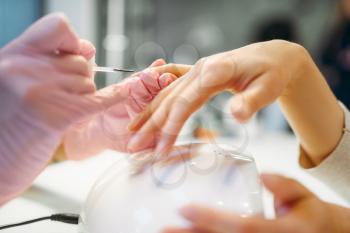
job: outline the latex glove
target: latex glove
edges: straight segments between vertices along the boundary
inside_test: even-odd
[[[62,138],[64,131],[75,122],[109,107],[112,102],[116,102],[120,96],[111,96],[107,99],[95,93],[95,85],[89,77],[92,75],[87,59],[80,54],[81,43],[77,35],[73,32],[64,16],[60,14],[52,14],[41,19],[28,29],[18,38],[0,50],[0,101],[1,105],[0,120],[0,204],[16,196],[28,187],[35,178],[45,167]],[[84,51],[84,56],[89,51]]]
[[[193,205],[187,206],[180,210],[180,214],[192,224],[187,228],[180,228],[172,227],[164,230],[163,233],[244,233],[305,233],[341,233],[350,232],[350,210],[336,205],[323,202],[299,183],[294,180],[275,175],[263,175],[262,179],[265,185],[275,196],[277,218],[274,220],[267,220],[260,216],[244,218],[238,216],[232,213],[208,208],[197,205]]]
[[[132,135],[127,126],[131,119],[138,115],[160,91],[176,79],[175,75],[165,73],[161,75],[153,71],[145,70],[123,81],[122,83],[109,86],[99,91],[101,96],[108,96],[119,91],[124,98],[122,101],[116,103],[108,110],[97,115],[90,119],[75,124],[67,130],[63,142],[65,153],[68,159],[79,160],[96,154],[105,149],[109,149],[126,152],[126,148],[129,140]],[[156,142],[156,138],[153,134],[151,138],[141,145],[139,149],[146,149],[154,146]],[[160,59],[155,61],[150,67],[154,67],[164,65],[165,61]]]

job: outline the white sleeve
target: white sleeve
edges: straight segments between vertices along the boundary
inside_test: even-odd
[[[306,172],[320,180],[336,192],[345,199],[350,201],[350,112],[346,107],[341,104],[342,110],[343,108],[345,118],[345,122],[344,133],[338,145],[334,151],[323,161],[318,166],[309,169],[305,169]],[[301,147],[300,152],[300,159],[307,156]]]

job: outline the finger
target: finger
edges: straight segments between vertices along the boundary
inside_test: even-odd
[[[143,85],[149,92],[152,96],[153,96],[157,95],[161,88],[158,81],[159,77],[159,74],[153,71],[149,70],[146,70],[142,72],[141,71],[139,77]]]
[[[94,46],[91,42],[87,40],[81,39],[80,42],[80,55],[84,57],[85,57],[86,60],[89,60],[95,56],[96,52],[96,48]]]
[[[154,112],[156,110],[157,110],[167,97],[168,99],[170,95],[174,96],[174,100],[176,95],[179,95],[179,93],[186,89],[194,78],[190,78],[196,75],[196,73],[192,72],[188,72],[183,77],[179,78],[166,88],[161,91],[155,98],[149,106],[136,118],[131,122],[129,123],[128,128],[131,131],[135,131],[139,130],[142,126],[151,116]],[[165,103],[164,106],[166,106]],[[193,94],[192,92],[191,95]]]
[[[125,103],[125,108],[128,115],[131,120],[136,118],[137,116],[143,109],[139,106],[134,98],[130,97],[129,99],[128,97]]]
[[[147,108],[150,111],[155,112],[154,117],[148,123],[147,127],[144,127],[137,132],[135,134],[130,140],[127,147],[129,152],[130,151],[134,151],[139,149],[141,144],[142,146],[146,140],[159,132],[165,120],[164,116],[168,115],[165,113],[169,110],[166,108],[161,108],[160,107],[158,111],[155,111],[153,104],[153,102],[151,102]],[[135,118],[139,118],[139,116]]]
[[[192,229],[198,229],[205,232],[220,233],[233,233],[231,232],[240,233],[250,232],[253,233],[284,233],[293,232],[294,229],[290,230],[288,224],[272,220],[266,220],[259,216],[243,218],[235,214],[229,212],[216,210],[201,206],[197,205],[190,205],[185,207],[180,210],[180,214],[186,219],[190,221],[192,225]]]
[[[8,66],[3,68],[12,76],[17,76],[22,78],[21,85],[17,85],[16,89],[21,92],[20,88],[24,89],[31,86],[32,87],[37,86],[38,88],[55,89],[61,88],[67,92],[72,93],[90,93],[95,90],[95,86],[93,82],[85,78],[87,77],[77,74],[71,74],[67,75],[66,73],[58,72],[55,65],[59,64],[63,67],[64,63],[56,59],[52,59],[52,62],[45,61],[36,59],[28,58],[21,56],[16,59],[15,58],[16,62],[12,62],[7,65]]]
[[[267,73],[250,81],[243,90],[241,90],[231,99],[230,104],[230,108],[231,112],[236,119],[241,122],[244,122],[248,120],[258,111],[269,104],[276,100],[281,93],[280,91],[284,89],[278,85],[285,85],[282,83],[276,82],[279,78],[274,76],[274,74]],[[267,89],[266,86],[275,87]]]
[[[183,207],[185,208],[180,209],[180,214],[187,220],[191,222],[192,226],[201,229],[205,229],[211,232],[227,232],[227,229],[229,229],[233,232],[238,232],[237,229],[233,228],[234,224],[238,224],[241,220],[239,216],[229,213],[225,213],[215,209],[212,209],[198,205],[190,205]]]
[[[264,184],[274,195],[276,204],[276,208],[281,208],[286,205],[288,205],[302,199],[314,196],[311,192],[302,185],[296,181],[292,179],[286,178],[282,176],[267,174],[262,174],[261,178]]]
[[[88,79],[91,75],[91,71],[89,63],[83,56],[77,55],[70,55],[66,54],[64,55],[60,55],[56,57],[53,58],[49,58],[48,61],[49,62],[54,66],[57,72],[67,74],[68,76],[72,74],[77,74],[82,76]]]
[[[166,64],[165,60],[162,59],[158,59],[153,62],[152,63],[148,68],[140,72],[137,72],[131,75],[131,77],[141,76],[140,75],[141,73],[146,71],[150,71],[150,67],[151,68],[159,66],[162,66]],[[154,70],[153,72],[155,72]]]
[[[148,106],[139,116],[129,123],[128,128],[131,131],[135,131],[139,130],[142,126],[151,116],[159,107],[172,91],[177,88],[180,84],[181,79],[180,81],[178,78],[177,82],[178,80],[177,84],[176,82],[172,83],[176,85],[173,85],[169,86],[163,90],[159,93],[158,94]]]
[[[170,73],[165,73],[160,76],[158,81],[159,83],[160,88],[163,89],[169,85],[178,78],[174,75]]]
[[[38,50],[43,52],[52,53],[58,51],[65,53],[80,54],[80,43],[78,37],[69,24],[68,21],[64,15],[59,13],[54,14],[50,14],[42,18],[35,23],[29,28],[20,36],[19,41],[25,45],[30,47],[35,50]]]
[[[153,62],[152,63],[150,66],[150,67],[154,67],[161,66],[166,64],[165,60],[160,58],[161,59],[158,59]]]
[[[90,97],[94,103],[95,102],[98,105],[103,109],[107,109],[113,106],[114,108],[116,104],[123,103],[128,100],[132,99],[130,93],[130,88],[129,83],[128,85],[121,88],[120,85],[113,85],[98,91],[98,92],[94,93],[94,95]],[[137,108],[138,106],[139,105],[135,104]],[[140,111],[140,109],[137,110]]]
[[[129,80],[130,92],[131,98],[133,98],[138,106],[139,106],[141,110],[145,109],[149,102],[153,99],[153,95],[151,93],[146,87],[142,81],[141,79],[136,77],[136,78],[131,79]]]
[[[129,142],[128,148],[132,150],[144,141],[147,136],[161,132],[161,142],[157,148],[157,153],[166,153],[173,143],[184,123],[191,113],[197,109],[197,105],[196,97],[198,96],[191,93],[191,84],[194,79],[184,77],[183,81],[179,79],[173,83],[178,85],[172,85],[163,90],[159,94],[134,121],[130,123],[129,128],[130,131],[138,131],[137,133]],[[183,91],[188,88],[187,92]],[[191,73],[187,74],[191,76]]]
[[[165,93],[161,92],[143,113],[141,113],[139,117],[129,125],[130,129],[134,131],[139,129],[138,133],[145,136],[149,134],[160,132],[160,138],[155,152],[161,155],[166,155],[174,143],[184,124],[189,117],[194,112],[200,107],[212,96],[212,92],[207,92],[201,93],[200,88],[200,77],[197,76],[201,69],[195,69],[192,71],[187,73],[186,75],[174,82],[174,85],[177,81],[182,80],[176,86],[170,85],[166,90],[171,87],[171,92]],[[130,149],[134,146],[136,146],[146,138],[141,137],[137,137],[130,140],[129,145]]]
[[[12,75],[25,76],[27,80],[33,82],[33,85],[38,85],[39,87],[52,88],[57,89],[57,87],[61,88],[66,91],[70,93],[90,93],[96,90],[96,87],[92,80],[87,79],[85,75],[78,74],[78,72],[72,73],[74,72],[69,71],[62,59],[50,59],[51,62],[43,61],[42,60],[19,57],[16,61],[16,63],[12,63],[12,71],[10,71]],[[75,62],[74,59],[68,59],[71,63],[77,66],[80,62]],[[74,55],[68,55],[66,56],[78,57]],[[84,60],[86,59],[80,57]]]
[[[167,64],[162,66],[156,67],[154,67],[151,69],[160,74],[167,73],[171,73],[178,77],[185,75],[186,73],[190,71],[193,66],[189,65],[177,64]]]
[[[163,233],[205,233],[205,232],[198,230],[197,230],[190,228],[183,228],[169,227],[164,229],[160,232]]]
[[[165,118],[164,123],[160,128],[161,134],[156,148],[154,153],[161,155],[166,155],[174,144],[183,126],[192,113],[199,109],[207,100],[207,98],[200,98],[200,97],[190,93],[192,89],[190,88],[183,92],[183,95],[175,96],[173,101],[171,105],[169,105],[167,114],[160,117],[161,119]],[[142,128],[145,132],[152,131],[152,124],[148,123],[154,121],[158,122],[157,115],[157,111],[150,119]],[[193,96],[195,98],[189,98]],[[163,103],[164,106],[167,103]]]
[[[57,77],[56,80],[51,81],[53,82],[47,82],[52,84],[51,85],[57,85],[67,92],[69,93],[82,94],[87,94],[92,93],[96,91],[96,87],[93,81],[89,79],[87,79],[83,76],[77,75],[69,75],[71,76],[61,77]]]

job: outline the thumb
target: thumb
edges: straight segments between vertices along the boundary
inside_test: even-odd
[[[311,192],[298,182],[292,179],[277,175],[268,174],[264,174],[260,176],[262,180],[267,189],[268,189],[274,194],[276,209],[284,207],[292,204],[302,199],[314,196]]]
[[[152,62],[153,63],[149,66],[150,68],[155,67],[161,66],[166,64],[165,60],[161,58],[159,59],[158,59]]]
[[[48,53],[57,51],[62,52],[76,54],[80,54],[80,42],[78,37],[70,26],[67,19],[63,14],[59,13],[50,14],[40,19],[30,27],[21,35],[19,39],[23,44],[31,47],[34,49],[44,52],[48,52]]]

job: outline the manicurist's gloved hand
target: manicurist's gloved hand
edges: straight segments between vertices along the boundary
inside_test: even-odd
[[[127,145],[129,140],[132,135],[127,126],[131,120],[135,118],[138,114],[146,108],[146,107],[160,91],[176,79],[175,75],[167,73],[160,75],[156,72],[147,69],[130,77],[118,84],[111,85],[98,91],[99,95],[107,97],[119,93],[123,98],[108,109],[83,121],[78,122],[68,129],[63,140],[63,147],[65,154],[68,159],[79,160],[96,154],[105,149],[109,149],[126,152]],[[146,149],[154,146],[157,139],[155,135],[151,135],[137,150]],[[152,63],[150,67],[153,67],[165,65],[165,60],[159,59]]]
[[[101,96],[95,91],[95,86],[91,78],[92,74],[91,67],[87,59],[95,51],[85,50],[86,42],[82,42],[72,30],[64,16],[60,14],[52,14],[41,19],[28,29],[22,35],[0,50],[0,101],[1,105],[0,118],[0,204],[16,196],[29,186],[34,179],[44,168],[50,160],[55,150],[61,142],[64,133],[69,126],[109,107],[113,103],[117,102],[121,97],[117,95]]]

